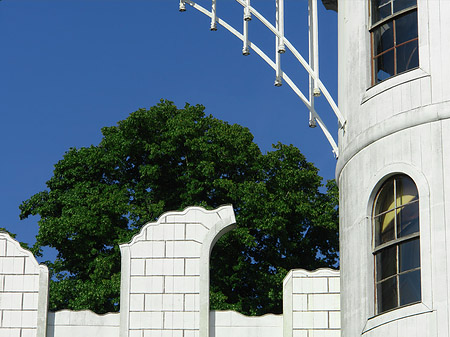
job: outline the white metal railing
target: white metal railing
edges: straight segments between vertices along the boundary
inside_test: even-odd
[[[281,86],[283,81],[287,83],[307,107],[310,113],[309,122],[310,128],[319,125],[329,142],[336,157],[339,156],[338,147],[331,134],[315,109],[315,98],[322,93],[328,102],[339,122],[340,128],[345,128],[346,121],[330,94],[319,78],[317,1],[318,0],[309,0],[309,63],[305,60],[297,50],[284,35],[284,0],[276,0],[276,25],[274,26],[255,9],[251,5],[250,0],[234,0],[243,6],[244,13],[243,18],[243,32],[242,34],[226,22],[217,16],[217,0],[212,0],[211,12],[192,0],[180,0],[179,11],[186,11],[186,3],[207,16],[211,18],[210,30],[217,30],[217,23],[224,27],[243,42],[243,55],[249,55],[251,49],[265,61],[270,66],[274,69],[276,74],[274,86]],[[249,40],[249,23],[254,17],[261,21],[275,36],[276,44],[275,62],[258,47]],[[307,98],[283,70],[281,66],[281,55],[286,52],[286,47],[296,58],[308,73],[309,77],[309,97]]]

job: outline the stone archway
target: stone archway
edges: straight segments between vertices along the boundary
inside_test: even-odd
[[[190,207],[181,212],[171,212],[163,214],[156,223],[149,223],[143,227],[139,234],[134,237],[130,243],[121,245],[122,261],[121,292],[121,337],[159,336],[170,330],[172,337],[209,337],[209,259],[212,248],[217,240],[224,234],[234,228],[235,218],[232,206],[228,205],[212,210],[206,210],[200,207]]]

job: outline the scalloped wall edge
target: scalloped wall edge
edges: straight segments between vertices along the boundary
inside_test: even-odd
[[[144,225],[142,227],[138,233],[134,235],[130,241],[119,245],[120,249],[127,247],[129,247],[143,238],[147,229],[151,226],[157,226],[165,224],[164,220],[170,216],[184,216],[191,212],[199,211],[205,214],[212,214],[216,213],[220,219],[231,218],[230,220],[233,224],[236,222],[234,213],[233,208],[231,204],[226,204],[212,210],[208,210],[200,206],[187,206],[184,210],[180,211],[169,211],[164,213],[154,222],[148,222]]]

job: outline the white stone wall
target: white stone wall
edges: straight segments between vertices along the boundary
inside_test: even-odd
[[[48,286],[48,270],[46,266],[39,265],[33,255],[28,251],[22,248],[18,242],[5,233],[0,233],[0,337],[46,337],[46,331]]]
[[[340,177],[340,239],[343,330],[348,336],[393,337],[405,336],[403,331],[414,331],[407,336],[419,337],[448,336],[447,332],[449,327],[448,312],[449,299],[448,288],[449,277],[447,272],[448,254],[447,237],[449,225],[445,212],[450,210],[450,204],[444,201],[444,193],[448,193],[445,185],[449,184],[446,171],[450,168],[450,161],[444,162],[440,146],[444,140],[445,148],[450,151],[450,139],[443,127],[449,122],[436,122],[407,129],[383,138],[365,149],[347,164]],[[372,206],[376,192],[385,177],[399,172],[409,175],[416,183],[419,193],[422,302],[377,315],[375,311],[374,268],[374,258],[372,252],[372,225],[371,220]],[[440,323],[443,327],[438,329]]]
[[[268,315],[248,317],[233,311],[210,311],[210,324],[211,328],[210,333],[210,337],[283,337],[283,315],[266,314]]]
[[[340,263],[342,279],[342,332],[344,336],[397,337],[405,336],[444,337],[450,336],[450,290],[450,257],[448,246],[450,239],[450,128],[450,63],[446,60],[450,47],[450,0],[417,0],[419,52],[419,68],[390,78],[371,87],[369,16],[369,1],[339,1],[339,106],[348,121],[339,137],[340,157],[337,164],[336,175],[340,191]],[[421,302],[378,315],[375,310],[374,273],[374,258],[372,252],[372,232],[371,213],[376,191],[385,178],[396,173],[408,174],[415,182],[419,192],[420,218]]]
[[[65,310],[48,313],[48,268],[40,266],[30,252],[21,248],[19,243],[6,234],[0,233],[0,337],[230,337],[334,337],[339,335],[339,272],[325,269],[309,272],[302,270],[291,271],[286,277],[283,284],[284,300],[284,315],[267,315],[256,317],[248,317],[232,311],[209,311],[209,257],[213,246],[219,237],[234,226],[234,213],[231,206],[225,206],[211,211],[196,207],[191,207],[182,212],[172,212],[162,215],[157,222],[145,225],[137,236],[128,244],[121,245],[122,261],[121,312],[98,315],[90,311],[75,311]]]
[[[77,311],[64,310],[56,312],[51,312],[48,314],[47,337],[119,337],[120,319],[120,313],[111,313],[103,315],[98,315],[90,311]]]
[[[339,271],[328,269],[321,269],[311,272],[304,270],[293,270],[288,273],[283,282],[283,307],[284,329],[284,337],[340,337],[340,282]]]
[[[182,212],[172,212],[162,215],[156,223],[150,223],[144,226],[139,234],[129,244],[121,245],[122,257],[121,313],[121,337],[157,337],[169,335],[173,337],[207,337],[209,333],[209,256],[213,245],[220,236],[232,228],[235,221],[232,206],[225,206],[212,211],[197,207],[191,207]]]
[[[337,166],[337,175],[349,160],[367,146],[391,133],[426,122],[450,117],[446,108],[436,115],[434,109],[430,109],[433,104],[440,104],[450,99],[450,90],[448,81],[442,79],[450,77],[450,65],[441,61],[450,40],[450,3],[446,0],[417,0],[418,10],[419,68],[392,77],[374,86],[371,83],[371,42],[369,30],[369,1],[340,1],[338,14],[339,64],[339,108],[347,120],[345,130],[341,130],[339,136],[340,157]]]

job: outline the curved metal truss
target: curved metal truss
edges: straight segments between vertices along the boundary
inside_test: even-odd
[[[336,157],[338,157],[338,146],[322,120],[315,109],[314,99],[322,93],[325,97],[337,118],[341,129],[345,126],[346,121],[330,94],[319,78],[318,65],[318,40],[317,17],[317,0],[309,0],[309,63],[305,60],[297,50],[284,35],[284,0],[276,0],[276,26],[274,26],[255,9],[251,5],[249,0],[234,0],[243,6],[243,33],[241,33],[226,22],[217,16],[216,0],[212,0],[211,12],[192,0],[180,0],[179,10],[183,12],[186,11],[186,4],[188,4],[205,15],[211,18],[210,30],[217,30],[217,24],[221,25],[243,42],[243,55],[249,55],[251,49],[265,61],[270,66],[274,69],[276,73],[275,86],[281,86],[283,81],[287,83],[307,107],[310,113],[309,122],[310,127],[315,127],[319,125],[329,142]],[[249,39],[249,21],[251,21],[253,16],[263,23],[275,36],[276,40],[276,56],[274,61],[253,43]],[[285,53],[287,47],[308,73],[309,74],[309,97],[307,98],[286,73],[284,73],[281,67],[281,54]]]

